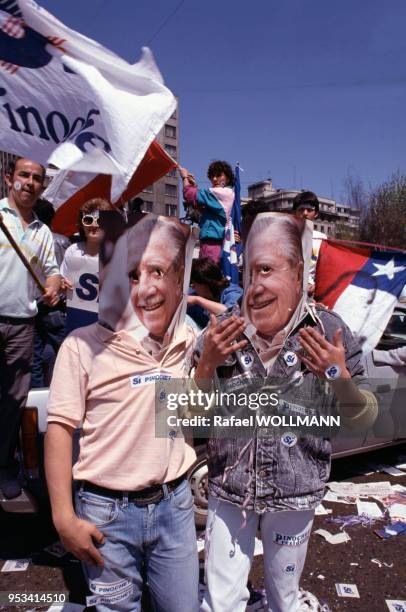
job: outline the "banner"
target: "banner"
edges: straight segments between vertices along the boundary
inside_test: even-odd
[[[406,284],[406,253],[397,251],[380,249],[369,246],[357,246],[322,240],[316,271],[316,280],[315,299],[337,312],[360,341],[363,351],[367,352],[374,349],[386,327],[395,306]]]
[[[30,0],[0,0],[0,69],[2,73],[0,92],[0,149],[32,159],[43,164],[54,164],[57,168],[89,173],[95,172],[112,175],[111,201],[118,200],[156,135],[176,108],[176,101],[172,93],[164,86],[162,78],[149,49],[144,48],[140,62],[132,65],[97,43],[68,28],[43,9]]]

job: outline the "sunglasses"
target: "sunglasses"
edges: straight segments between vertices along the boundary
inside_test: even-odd
[[[95,215],[87,214],[83,216],[81,221],[83,225],[88,227],[94,225],[99,226],[99,214]]]

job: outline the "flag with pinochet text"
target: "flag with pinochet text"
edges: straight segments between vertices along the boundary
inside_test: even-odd
[[[176,108],[176,99],[166,87],[149,49],[144,48],[139,63],[130,64],[96,42],[68,28],[49,13],[31,0],[0,0],[0,149],[32,159],[45,165],[49,162],[61,169],[87,173],[102,173],[112,176],[111,198],[114,202],[121,195],[156,135]]]
[[[364,354],[375,348],[388,323],[394,308],[406,284],[406,252],[370,246],[356,245],[328,240],[322,240],[316,271],[315,299],[339,314],[359,340]]]

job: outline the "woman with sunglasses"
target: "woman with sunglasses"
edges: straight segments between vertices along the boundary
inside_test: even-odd
[[[67,310],[67,333],[77,328],[96,322],[98,317],[97,310],[93,307],[97,300],[98,296],[99,268],[99,251],[102,234],[99,224],[99,213],[103,210],[111,210],[111,204],[102,198],[94,198],[83,204],[79,211],[78,224],[80,241],[72,245],[67,249],[61,266],[62,286],[65,290],[73,292],[71,305]]]

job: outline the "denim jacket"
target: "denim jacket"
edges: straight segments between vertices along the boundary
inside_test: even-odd
[[[325,485],[330,473],[331,444],[329,439],[313,435],[298,435],[291,445],[284,435],[268,429],[264,432],[257,428],[252,438],[230,438],[212,437],[208,442],[209,490],[213,496],[261,513],[268,511],[311,509],[316,507],[323,497]],[[299,329],[305,325],[311,325],[331,342],[337,329],[343,328],[342,339],[346,354],[346,366],[357,385],[367,386],[361,361],[361,349],[348,328],[339,316],[333,312],[314,307],[314,317],[308,312],[287,338],[272,367],[270,375],[281,380],[295,379],[302,368],[303,374],[301,384],[292,386],[291,399],[296,405],[323,405],[323,413],[334,412],[337,403],[326,381],[320,379],[302,366],[299,358],[294,365],[288,364],[285,356],[286,352],[295,352],[301,348],[298,341]]]

